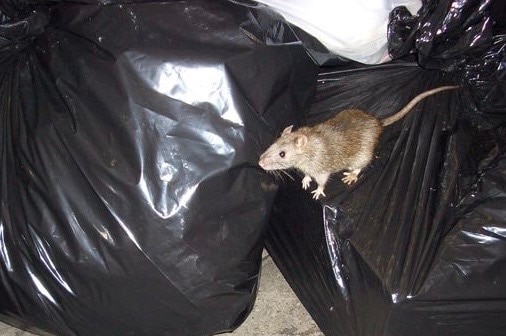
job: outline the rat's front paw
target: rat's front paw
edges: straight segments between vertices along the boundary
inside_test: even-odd
[[[302,187],[305,191],[310,185],[310,183],[312,179],[311,178],[309,175],[305,175],[302,181]]]
[[[314,194],[313,195],[313,199],[318,200],[319,197],[321,196],[326,197],[326,195],[324,193],[323,188],[319,187],[310,193]]]

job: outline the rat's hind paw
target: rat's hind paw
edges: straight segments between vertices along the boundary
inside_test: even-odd
[[[353,172],[345,172],[342,174],[346,176],[342,178],[342,181],[346,184],[350,185],[358,180],[358,174],[357,174]]]
[[[308,187],[309,188],[311,180],[312,180],[310,176],[309,175],[305,175],[302,181],[302,187],[305,191]]]
[[[311,192],[313,195],[313,199],[318,200],[319,197],[321,196],[326,197],[325,192],[324,194],[323,188],[318,187],[318,188],[314,190]]]

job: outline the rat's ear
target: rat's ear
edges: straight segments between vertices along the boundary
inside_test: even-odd
[[[302,147],[306,146],[308,140],[306,135],[300,134],[302,135],[297,135],[294,141],[297,148],[304,148]]]
[[[294,125],[289,125],[291,126],[286,127],[283,131],[281,135],[282,136],[284,136],[290,133],[291,133],[293,126]]]

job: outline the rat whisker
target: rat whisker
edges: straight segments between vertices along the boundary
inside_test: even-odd
[[[270,173],[269,174],[273,176],[275,180],[279,181],[284,182],[284,176],[280,175],[282,174],[277,170],[270,170],[266,172]]]
[[[273,175],[276,180],[281,181],[282,181],[282,177],[281,177],[279,172],[277,170],[268,171],[272,174],[270,175]]]
[[[283,169],[282,169],[280,170],[279,171],[279,172],[285,174],[290,180],[295,181],[295,179],[290,173]]]
[[[289,172],[284,169],[279,169],[275,170],[266,170],[267,173],[274,177],[275,180],[282,182],[286,182],[286,180],[287,176],[290,180],[295,181],[295,179]]]
[[[284,171],[280,170],[277,170],[277,172],[279,176],[280,181],[284,183],[286,182],[286,176],[281,173]]]

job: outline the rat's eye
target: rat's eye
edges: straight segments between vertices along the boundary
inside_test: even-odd
[[[280,157],[283,158],[285,157],[285,151],[281,151],[279,154]]]

